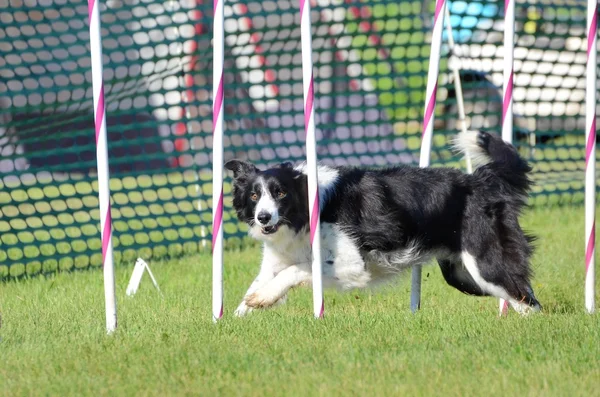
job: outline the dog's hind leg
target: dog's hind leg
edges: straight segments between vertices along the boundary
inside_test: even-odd
[[[489,267],[483,268],[482,263],[478,263],[477,259],[466,251],[462,251],[461,258],[465,268],[470,275],[474,283],[478,285],[483,293],[504,299],[519,313],[524,315],[534,311],[540,311],[542,307],[535,297],[528,280],[514,280],[519,276],[508,274],[504,266],[495,266],[493,273]]]
[[[481,296],[489,296],[490,294],[486,292],[476,283],[471,275],[463,265],[461,262],[438,258],[438,262],[443,276],[447,283],[462,292],[468,295]]]

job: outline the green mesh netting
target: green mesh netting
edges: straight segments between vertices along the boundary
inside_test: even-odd
[[[211,59],[212,3],[193,0],[122,0],[101,2],[115,253],[117,262],[131,263],[139,255],[147,259],[195,252],[209,246],[211,215]],[[87,6],[84,0],[7,0],[0,5],[0,279],[63,270],[84,269],[101,265]],[[419,149],[433,7],[433,1],[365,1],[317,0],[312,13],[317,132],[320,159],[328,163],[378,166],[417,162]],[[516,2],[517,30],[514,102],[516,143],[535,168],[534,204],[579,202],[583,198],[585,60],[585,0],[534,0]],[[304,160],[303,113],[299,15],[296,2],[276,1],[226,2],[225,158],[244,158],[265,165],[285,160],[296,162]],[[449,3],[457,49],[453,58],[443,45],[432,159],[435,165],[461,166],[459,159],[450,152],[447,142],[458,126],[455,92],[449,69],[451,61],[460,66],[470,126],[500,133],[502,69],[503,1],[454,1]],[[231,200],[226,197],[224,227],[229,247],[244,244],[245,231],[231,213]]]

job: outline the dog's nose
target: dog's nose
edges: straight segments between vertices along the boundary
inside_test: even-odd
[[[266,225],[271,219],[271,214],[267,212],[260,212],[257,216],[258,221],[262,224]]]

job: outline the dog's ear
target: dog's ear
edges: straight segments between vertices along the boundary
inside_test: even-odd
[[[279,167],[283,169],[293,169],[293,164],[290,162],[283,162],[279,164]]]
[[[241,176],[257,173],[258,169],[253,165],[247,162],[235,159],[229,161],[224,164],[225,168],[231,171],[233,171],[234,175],[234,179],[238,179]]]

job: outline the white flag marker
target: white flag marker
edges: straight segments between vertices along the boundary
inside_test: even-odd
[[[126,291],[127,296],[133,296],[137,291],[141,282],[141,279],[146,269],[156,289],[160,292],[160,289],[155,278],[152,273],[148,264],[142,259],[138,257],[131,277]]]

